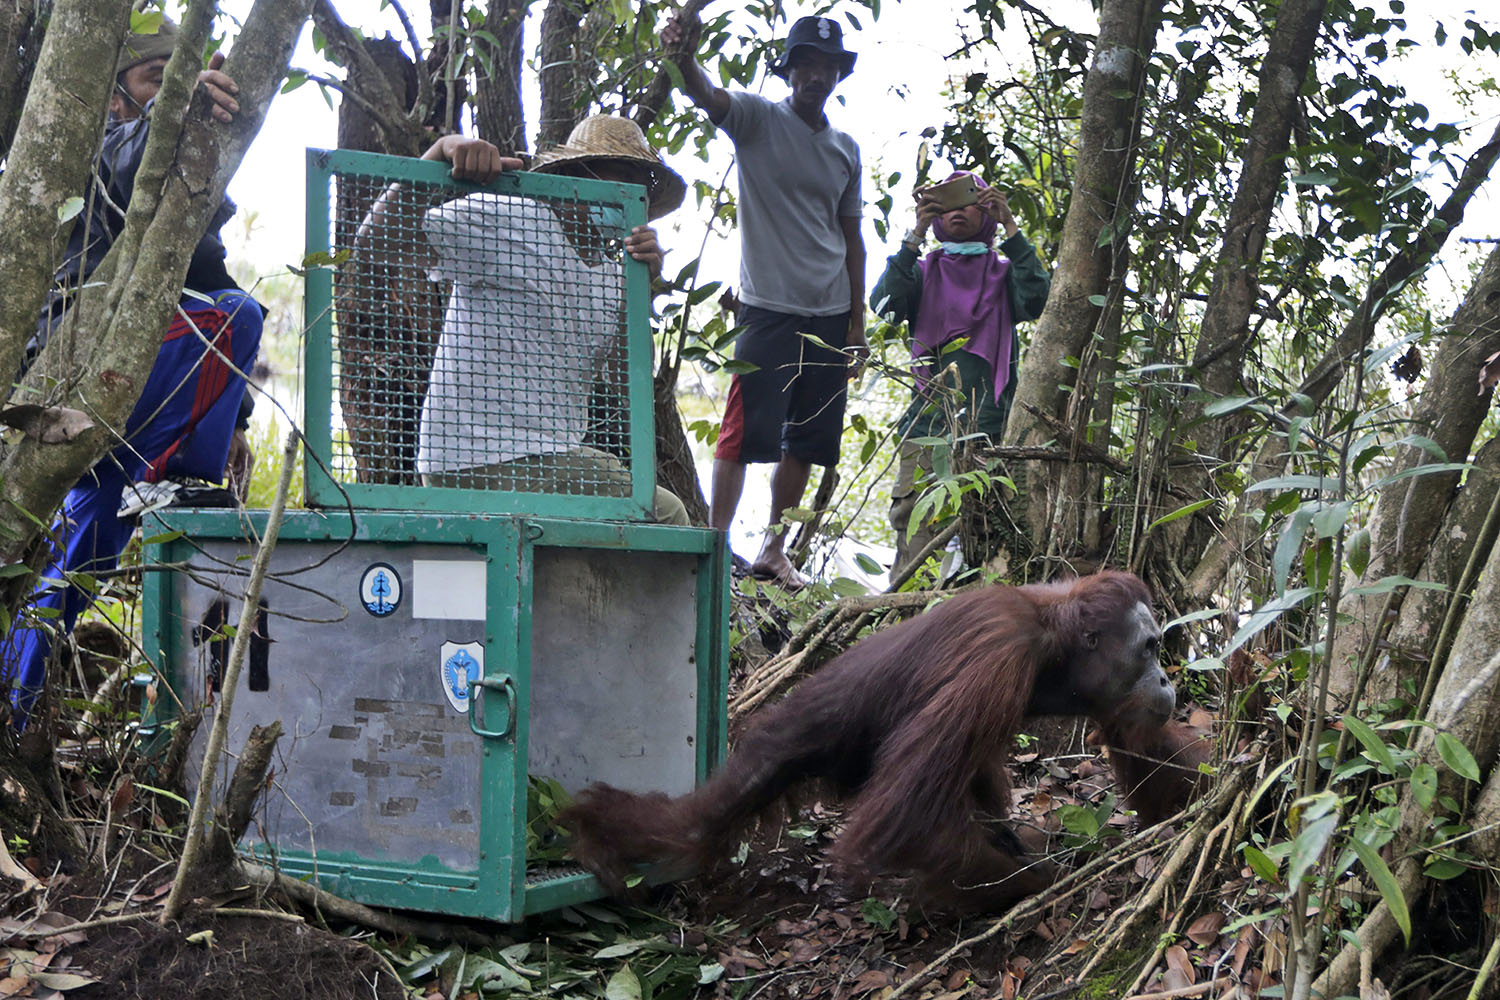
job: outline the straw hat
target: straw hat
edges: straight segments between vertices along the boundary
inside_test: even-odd
[[[639,126],[631,120],[611,115],[600,114],[587,117],[573,129],[566,142],[538,154],[533,161],[532,171],[546,173],[559,173],[566,166],[605,160],[621,161],[641,164],[649,168],[647,216],[654,220],[678,208],[686,195],[686,184],[682,177],[664,163],[647,142]]]

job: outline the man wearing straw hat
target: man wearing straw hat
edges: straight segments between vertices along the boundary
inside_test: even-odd
[[[739,228],[741,234],[740,309],[736,359],[752,362],[757,369],[734,375],[715,456],[710,521],[718,530],[729,530],[743,490],[746,464],[773,462],[770,524],[751,573],[794,590],[806,584],[784,553],[781,515],[801,501],[813,466],[837,464],[850,362],[857,368],[867,351],[864,329],[864,247],[859,227],[862,208],[860,150],[853,139],[830,125],[823,109],[837,84],[852,72],[856,55],[843,47],[841,26],[831,18],[810,16],[797,19],[771,72],[788,83],[792,95],[778,104],[746,92],[729,92],[713,83],[689,51],[678,59],[684,93],[733,138],[737,159]],[[695,13],[688,19],[672,18],[662,30],[662,41],[671,47],[696,38],[701,26]]]
[[[435,258],[430,275],[454,283],[422,410],[416,465],[425,485],[612,495],[628,493],[631,474],[617,457],[583,443],[594,376],[618,340],[624,271],[607,250],[624,226],[617,207],[554,202],[483,192],[428,209],[422,225]],[[662,162],[633,121],[599,114],[580,122],[564,144],[536,156],[533,171],[645,186],[648,218],[656,219],[679,207],[687,190],[682,178]],[[522,164],[483,140],[448,135],[430,147],[423,158],[451,162],[455,179],[484,183]],[[663,259],[654,228],[640,225],[624,237],[623,250],[658,277]],[[658,522],[689,524],[682,500],[658,486],[653,510]]]
[[[43,686],[56,626],[69,632],[90,596],[65,581],[75,572],[102,576],[115,568],[142,512],[190,496],[199,505],[232,505],[236,498],[209,483],[226,479],[237,492],[247,485],[252,455],[243,433],[248,410],[244,375],[255,359],[262,330],[263,310],[227,273],[219,231],[235,211],[226,198],[193,251],[178,312],[163,335],[157,358],[117,445],[69,491],[50,536],[55,547],[30,606],[58,616],[52,628],[17,623],[0,645],[0,680],[12,689],[13,721],[23,724]],[[164,21],[157,32],[128,34],[117,59],[115,88],[94,178],[84,195],[84,210],[70,234],[63,261],[27,352],[33,360],[54,331],[70,322],[68,308],[121,232],[145,148],[163,72],[178,38],[176,25]],[[227,124],[238,110],[235,82],[220,71],[224,53],[216,53],[197,81],[209,93],[213,118]]]

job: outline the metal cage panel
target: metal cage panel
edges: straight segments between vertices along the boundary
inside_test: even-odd
[[[722,761],[725,747],[727,575],[722,535],[666,526],[523,518],[396,513],[288,513],[263,593],[264,606],[235,695],[225,767],[237,756],[252,726],[282,722],[274,779],[242,849],[351,898],[371,904],[506,920],[602,895],[597,879],[568,864],[527,862],[527,777],[555,778],[572,791],[598,779],[671,795],[689,791]],[[205,711],[191,758],[195,772],[213,714],[232,627],[240,620],[253,537],[265,515],[168,509],[154,516],[166,540],[149,548],[150,561],[182,569],[147,574],[142,636],[162,682],[146,732],[160,732],[179,708]]]
[[[522,172],[506,173],[484,188],[451,180],[446,164],[346,151],[308,151],[306,412],[309,502],[315,506],[530,514],[610,520],[650,520],[654,485],[647,268],[623,254],[623,235],[645,221],[645,192],[638,186]]]

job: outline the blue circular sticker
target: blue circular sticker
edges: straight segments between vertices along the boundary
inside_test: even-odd
[[[368,613],[377,618],[384,618],[394,613],[400,605],[403,595],[403,587],[401,579],[395,568],[385,563],[373,563],[364,572],[359,583],[359,596],[362,605]]]

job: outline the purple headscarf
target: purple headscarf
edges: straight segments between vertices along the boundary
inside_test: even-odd
[[[963,349],[989,362],[994,376],[996,403],[1007,384],[1014,332],[1006,280],[1010,262],[994,252],[970,255],[949,254],[940,248],[929,253],[919,264],[923,280],[918,314],[912,324],[912,358],[936,355],[942,346],[959,337],[969,338]],[[992,244],[999,225],[986,212],[974,241]],[[933,226],[939,240],[950,240],[940,217]],[[923,385],[932,373],[928,366],[917,366],[918,379]],[[980,188],[988,187],[977,175],[973,178]],[[958,171],[948,179],[967,175],[967,171]]]

